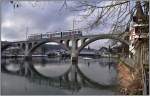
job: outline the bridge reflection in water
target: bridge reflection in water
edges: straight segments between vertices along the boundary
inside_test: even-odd
[[[21,61],[19,58],[15,59],[11,59],[3,60],[2,65],[2,72],[12,74],[12,75],[25,76],[29,81],[38,85],[49,87],[50,86],[56,88],[64,89],[69,91],[70,92],[74,92],[70,94],[93,94],[116,94],[117,92],[117,80],[116,78],[117,74],[115,66],[117,62],[113,57],[109,62],[108,58],[85,60],[84,59],[79,57],[79,61],[78,64],[71,64],[71,60],[60,60],[59,58],[51,59],[35,57],[27,61]],[[86,92],[81,91],[85,88],[92,88]],[[91,90],[99,90],[99,93],[94,93],[96,92]],[[100,92],[106,89],[106,93],[102,92]],[[41,91],[45,91],[42,88]]]

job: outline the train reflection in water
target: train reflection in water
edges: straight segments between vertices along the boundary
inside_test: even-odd
[[[94,59],[85,60],[81,57],[79,57],[79,61],[78,64],[71,64],[71,63],[70,59],[65,60],[61,60],[57,58],[53,59],[55,58],[49,59],[51,58],[46,58],[35,57],[28,61],[24,61],[24,63],[27,63],[23,65],[34,65],[29,67],[32,71],[33,72],[29,72],[26,76],[28,78],[29,82],[35,83],[35,84],[43,86],[49,86],[53,87],[58,88],[69,90],[75,94],[89,94],[87,93],[80,93],[80,91],[84,88],[92,88],[92,90],[98,89],[99,90],[107,90],[109,94],[109,91],[113,91],[114,92],[113,94],[117,93],[116,92],[116,90],[114,90],[117,85],[116,75],[117,73],[115,67],[116,60],[112,58],[109,63],[108,61],[108,58]],[[20,69],[23,70],[21,64],[22,64],[21,60],[17,59],[18,60],[13,60],[9,59],[11,60],[7,60],[7,62],[2,62],[6,64],[4,64],[2,65],[7,65],[7,66],[3,67],[5,70],[2,71],[5,72],[16,75],[23,76],[20,72],[19,69],[15,70],[9,68],[10,66],[15,65],[19,66]],[[41,89],[41,91],[45,91],[43,90]],[[14,62],[15,63],[10,63],[12,62]],[[9,65],[8,66],[7,64],[9,63]]]

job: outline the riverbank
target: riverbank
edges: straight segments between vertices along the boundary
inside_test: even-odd
[[[127,95],[131,94],[129,95],[142,95],[142,85],[140,76],[139,72],[140,73],[137,69],[136,71],[135,68],[133,68],[124,62],[120,61],[118,65],[117,66],[118,75],[119,85],[119,89],[121,94]]]

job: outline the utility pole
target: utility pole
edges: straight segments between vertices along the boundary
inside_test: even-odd
[[[73,30],[74,32],[74,28],[75,18],[73,18]]]
[[[28,37],[28,25],[26,28],[26,41]]]

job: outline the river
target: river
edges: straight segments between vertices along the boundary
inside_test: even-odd
[[[112,86],[117,86],[117,72],[116,68],[117,60],[114,58],[102,58],[96,59],[79,57],[77,66],[73,66],[71,63],[70,59],[65,59],[55,58],[39,57],[35,57],[30,61],[23,61],[29,63],[27,64],[32,64],[37,73],[41,74],[38,77],[34,76],[24,76],[17,74],[11,74],[17,72],[20,68],[21,63],[22,65],[22,60],[20,59],[4,59],[2,60],[2,64],[4,64],[7,71],[2,71],[1,76],[1,85],[2,83],[1,91],[3,95],[11,95],[9,94],[16,95],[39,95],[37,94],[46,95],[69,95],[73,94],[78,95],[111,95],[118,94],[117,88]],[[69,81],[65,82],[67,81],[61,79],[57,80],[50,80],[47,78],[53,78],[62,76],[64,78],[66,72],[68,72],[69,76],[68,74]],[[76,83],[72,83],[75,85],[71,85],[71,83],[76,81]],[[71,79],[75,77],[72,76],[76,76],[76,79]],[[101,85],[103,86],[107,86],[107,88],[105,87],[101,87]],[[74,70],[72,71],[67,71],[69,70]],[[77,73],[77,75],[72,72]]]

